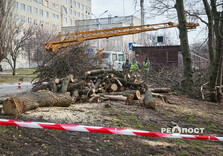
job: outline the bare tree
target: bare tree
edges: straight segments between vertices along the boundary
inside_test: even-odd
[[[190,88],[193,84],[193,74],[192,63],[190,51],[188,40],[187,29],[187,25],[184,8],[184,1],[182,0],[176,0],[176,4],[175,7],[177,11],[179,26],[178,25],[180,36],[181,47],[183,59],[184,73],[184,77],[183,84],[182,82],[184,88]]]
[[[210,40],[209,47],[212,51],[212,47],[214,38],[215,36],[215,41],[216,47],[215,54],[210,51],[208,51],[212,53],[210,54],[214,56],[212,58],[213,60],[211,66],[211,74],[209,83],[210,89],[210,93],[211,91],[210,97],[212,101],[221,101],[222,96],[221,89],[220,90],[220,98],[218,95],[216,91],[216,85],[221,85],[222,83],[222,74],[223,48],[223,12],[222,8],[218,9],[217,10],[218,5],[223,6],[223,4],[217,4],[217,1],[215,0],[211,0],[209,5],[208,0],[203,0],[208,19],[209,39]]]
[[[9,48],[9,52],[6,58],[5,58],[7,62],[8,62],[11,67],[13,72],[12,71],[12,75],[15,75],[16,71],[17,59],[19,56],[24,50],[25,45],[26,45],[28,40],[31,39],[31,38],[33,34],[33,28],[31,27],[27,29],[22,29],[21,30],[22,26],[21,24],[20,26],[17,30],[16,35],[14,37],[14,44],[13,42],[10,50]]]
[[[14,0],[1,0],[0,3],[0,62],[6,57],[8,53],[12,46],[12,42],[14,39],[15,32],[16,28],[15,26],[15,22],[13,18],[14,15],[13,14]]]
[[[35,28],[33,37],[29,40],[27,45],[26,47],[28,54],[29,59],[33,62],[35,62],[39,65],[38,66],[42,64],[46,57],[48,52],[46,51],[44,47],[44,43],[48,42],[51,39],[56,36],[56,31],[43,28],[43,27],[40,26]],[[31,48],[31,52],[29,51]]]

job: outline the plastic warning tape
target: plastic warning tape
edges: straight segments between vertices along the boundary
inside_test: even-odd
[[[223,137],[205,136],[193,135],[175,134],[161,133],[146,131],[137,130],[125,129],[116,128],[102,127],[89,126],[77,125],[62,124],[52,123],[38,122],[18,121],[2,119],[0,119],[0,125],[22,127],[33,128],[49,129],[60,130],[76,131],[81,132],[86,132],[101,133],[110,134],[129,135],[137,136],[156,137],[171,138],[190,139],[200,140],[219,141],[223,141]]]

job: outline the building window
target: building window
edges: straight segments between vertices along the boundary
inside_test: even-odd
[[[70,25],[72,25],[72,19],[70,19]]]
[[[52,3],[52,7],[54,7],[55,9],[56,5],[55,3],[54,3]]]
[[[77,12],[78,17],[80,17],[80,12]]]
[[[84,9],[84,5],[82,3],[81,8],[83,11]]]
[[[76,1],[73,1],[73,7],[76,7]]]
[[[28,8],[27,9],[29,13],[32,13],[32,7],[28,5]]]
[[[38,25],[38,20],[36,18],[34,21],[34,25]]]
[[[56,18],[59,19],[59,15],[56,15]]]
[[[69,14],[72,15],[72,11],[73,10],[69,9]]]
[[[87,15],[85,15],[85,19],[87,19]]]
[[[88,8],[88,12],[90,13],[91,12],[91,8]]]
[[[55,18],[56,18],[56,16],[53,12],[52,17]]]
[[[28,20],[28,24],[32,24],[32,20],[29,16]]]
[[[85,6],[85,10],[87,13],[87,6]]]
[[[64,0],[64,3],[67,4],[67,0]]]
[[[69,5],[73,6],[72,5],[72,0],[69,0]]]
[[[80,3],[78,3],[78,8],[80,8]]]
[[[40,12],[40,16],[43,16],[43,10],[40,9],[39,12]]]
[[[37,0],[33,0],[33,1],[37,3]]]
[[[50,12],[46,11],[46,17],[49,18],[49,13]]]
[[[39,3],[43,5],[43,0],[39,0]]]
[[[64,23],[67,23],[67,17],[64,17]]]
[[[76,16],[76,11],[73,11],[73,16]]]
[[[21,22],[24,23],[25,23],[25,16],[21,16]]]
[[[84,14],[81,14],[81,18],[84,19]]]
[[[17,9],[18,9],[18,2],[14,2],[14,8]]]
[[[19,20],[19,17],[16,13],[14,16],[14,20],[17,21]]]
[[[21,10],[24,11],[25,11],[25,4],[21,3]]]
[[[37,15],[38,13],[38,9],[34,7],[33,11],[35,12],[33,13]]]

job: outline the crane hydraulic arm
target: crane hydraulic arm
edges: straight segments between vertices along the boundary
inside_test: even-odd
[[[152,31],[162,29],[177,27],[179,25],[172,22],[170,22],[166,23],[152,24],[148,25],[136,26],[118,27],[109,29],[105,29],[90,31],[81,32],[65,34],[59,34],[53,39],[46,43],[45,44],[45,49],[48,50],[55,51],[61,48],[62,48],[77,44],[82,43],[87,40],[91,40],[95,39],[106,38],[117,36],[125,35],[134,34],[147,31]],[[195,29],[200,24],[192,23],[187,23],[187,28],[190,29]]]

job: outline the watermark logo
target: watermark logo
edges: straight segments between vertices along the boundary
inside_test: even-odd
[[[161,133],[167,133],[174,134],[172,133],[179,134],[189,134],[196,133],[196,134],[200,133],[204,133],[204,128],[182,128],[177,125],[177,126],[172,127],[174,128],[161,128]]]

